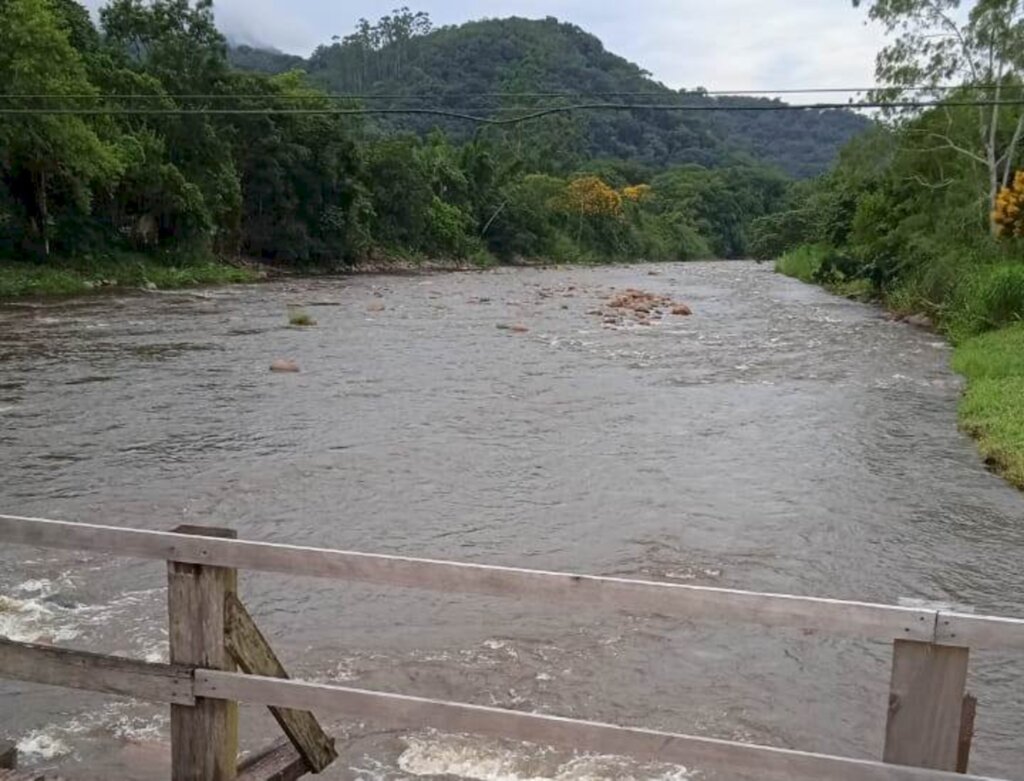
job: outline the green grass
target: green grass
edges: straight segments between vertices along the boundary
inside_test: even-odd
[[[953,368],[967,377],[967,388],[959,409],[960,423],[963,429],[977,438],[983,456],[993,469],[1020,488],[1024,488],[1024,322],[968,339],[957,346],[953,359]]]
[[[119,287],[139,287],[176,288],[206,284],[222,284],[254,281],[259,277],[255,272],[207,258],[155,258],[143,255],[125,253],[102,258],[55,259],[45,262],[0,260],[0,298],[14,298],[35,296],[83,294],[100,288]]]
[[[836,282],[827,283],[825,287],[834,294],[853,300],[867,302],[877,300],[877,292],[869,279],[856,278]]]
[[[300,327],[311,327],[317,325],[317,321],[308,313],[301,309],[295,309],[289,312],[289,325]]]
[[[1024,318],[1024,263],[994,263],[973,268],[962,274],[959,282],[948,297],[943,307],[942,316],[951,338],[956,341],[1018,322]]]
[[[816,282],[816,276],[822,265],[828,252],[827,248],[821,245],[803,245],[782,255],[775,263],[776,272],[810,283]]]

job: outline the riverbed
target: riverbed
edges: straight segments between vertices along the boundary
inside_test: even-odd
[[[879,602],[933,600],[986,612],[1024,617],[1024,497],[984,468],[971,441],[955,429],[960,380],[948,369],[949,348],[940,338],[752,263],[732,262],[315,279],[177,292],[156,291],[0,305],[0,512],[157,529],[185,523],[230,526],[249,539]],[[885,644],[759,628],[692,624],[667,619],[247,573],[241,580],[242,596],[295,677],[859,757],[880,757],[891,652]],[[0,635],[156,660],[166,660],[165,567],[103,556],[5,548],[0,555]],[[167,716],[160,707],[16,683],[1,683],[0,737],[19,741],[27,764],[57,768],[68,778],[160,779],[167,776]],[[699,768],[652,766],[486,740],[402,731],[378,724],[332,721],[342,755],[329,779],[712,779]],[[970,690],[980,698],[972,772],[1014,777],[1024,765],[1024,660],[979,651],[971,660]],[[694,310],[645,325],[631,317],[605,323],[604,304],[628,287],[668,296]],[[259,708],[242,713],[243,745],[250,750],[275,738],[275,725]],[[288,310],[299,305],[316,320],[315,328],[288,327]],[[275,358],[295,360],[301,372],[275,375],[267,368]]]

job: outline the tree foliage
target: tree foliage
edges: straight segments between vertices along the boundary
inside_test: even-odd
[[[991,100],[993,105],[979,107],[968,115],[945,108],[942,122],[919,123],[911,114],[908,135],[917,133],[935,151],[949,150],[963,157],[985,174],[978,182],[987,200],[986,212],[994,213],[999,190],[1008,186],[1024,134],[1024,113],[1000,104],[1020,96],[1024,78],[1024,2],[1020,0],[977,0],[964,16],[960,14],[961,0],[874,0],[868,16],[881,22],[890,33],[897,33],[895,40],[877,55],[875,76],[886,86],[877,95],[889,98],[929,95],[940,101],[948,97],[946,89],[951,82],[961,87],[954,95],[959,100]],[[972,133],[961,132],[965,122],[971,126]],[[992,231],[998,229],[994,221],[990,223]]]
[[[58,106],[145,107],[158,113],[17,114],[0,117],[0,255],[23,257],[86,256],[128,250],[153,254],[244,255],[285,264],[345,264],[383,255],[583,261],[743,256],[751,221],[779,205],[785,176],[726,146],[706,120],[680,121],[665,115],[553,116],[531,124],[476,129],[437,127],[402,128],[331,113],[244,113],[267,106],[354,107],[324,94],[325,78],[293,69],[294,57],[265,73],[232,69],[211,0],[109,0],[95,26],[84,8],[71,0],[0,0],[0,74],[7,93],[45,95]],[[325,74],[344,63],[346,85],[378,88],[388,80],[406,79],[413,90],[432,84],[443,101],[468,88],[520,91],[550,85],[551,73],[570,65],[578,86],[652,85],[640,69],[606,52],[596,38],[554,20],[485,22],[433,31],[428,16],[401,8],[375,23],[361,22],[356,32],[313,56]],[[454,46],[475,65],[466,72],[443,62]],[[240,109],[243,113],[214,114],[203,111],[212,104]],[[442,67],[449,68],[447,87],[440,83]],[[26,97],[14,105],[40,106]]]
[[[550,93],[567,93],[563,103],[585,102],[589,99],[623,101],[622,92],[640,93],[635,102],[658,103],[670,100],[697,107],[762,108],[773,101],[746,97],[710,97],[700,89],[678,92],[663,86],[638,66],[606,50],[600,40],[576,26],[550,17],[542,20],[515,18],[482,20],[451,27],[434,28],[425,14],[414,14],[404,7],[374,23],[362,19],[354,33],[319,47],[304,66],[314,82],[334,92],[429,96],[433,105],[487,114],[499,109],[560,102]],[[575,145],[577,156],[628,160],[659,167],[691,163],[711,167],[730,163],[737,152],[798,177],[818,175],[832,163],[840,146],[868,125],[866,120],[848,111],[796,112],[739,111],[719,114],[649,111],[610,111],[551,118],[527,131],[540,160],[546,144]],[[405,118],[381,120],[381,127],[427,133],[438,121],[434,118]],[[463,122],[441,123],[452,138],[464,141],[472,131]],[[405,100],[396,105],[421,106],[422,100]],[[279,58],[268,58],[267,68],[279,68]],[[544,93],[546,97],[529,97],[522,93]],[[540,135],[545,139],[539,148],[533,143]]]

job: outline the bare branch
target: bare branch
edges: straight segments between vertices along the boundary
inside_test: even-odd
[[[955,151],[983,165],[988,166],[990,162],[983,157],[957,144],[950,138],[938,133],[928,132],[927,137],[943,142],[943,145],[933,150],[942,149]]]
[[[1003,155],[999,160],[999,164],[1005,166],[1003,172],[1001,185],[1004,187],[1008,187],[1013,164],[1017,149],[1024,134],[1024,111],[1019,118],[1012,138],[1009,145]]]
[[[905,181],[911,181],[921,186],[931,190],[936,190],[943,189],[955,183],[956,179],[945,179],[939,182],[935,183],[927,181],[924,177],[919,174],[915,174],[906,178]]]

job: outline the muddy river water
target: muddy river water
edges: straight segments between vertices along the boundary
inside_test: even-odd
[[[749,263],[689,264],[303,280],[185,292],[155,292],[0,305],[0,512],[158,529],[187,523],[231,526],[250,539],[851,599],[943,601],[991,613],[1024,616],[1024,497],[986,470],[954,418],[961,383],[948,368],[949,349],[938,337]],[[248,573],[240,579],[243,597],[295,677],[862,757],[880,756],[891,650],[878,642],[750,627],[720,625]],[[5,547],[0,554],[0,635],[166,660],[165,567],[105,556]],[[26,763],[77,778],[166,779],[168,718],[162,707],[18,683],[0,682],[0,738],[18,741]],[[655,766],[472,738],[396,730],[385,724],[331,721],[343,756],[326,779],[472,778],[490,781],[721,778],[694,768]],[[1013,778],[1024,776],[1024,659],[981,651],[973,656],[969,686],[980,701],[972,771]],[[695,311],[650,325],[605,323],[593,310],[628,286],[668,295]],[[242,745],[250,750],[275,737],[275,724],[260,709],[244,707]],[[287,327],[288,305],[302,305],[319,323],[314,329]],[[296,359],[301,374],[270,374],[274,358]]]

